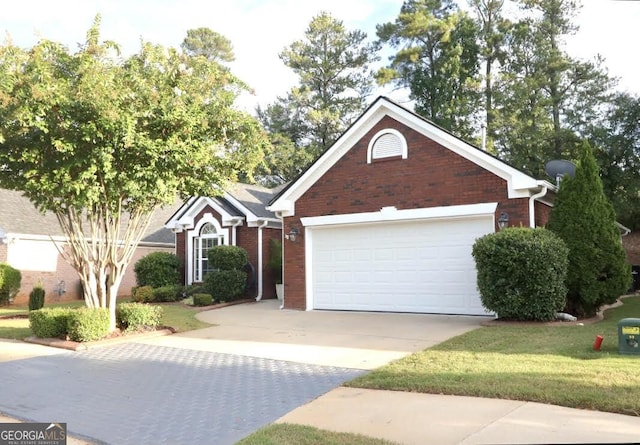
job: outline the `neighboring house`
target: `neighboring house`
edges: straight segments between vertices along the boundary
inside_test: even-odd
[[[46,302],[65,301],[82,298],[82,290],[77,273],[58,253],[56,243],[62,245],[66,239],[54,214],[48,212],[44,214],[38,211],[31,202],[19,192],[0,189],[0,226],[6,233],[6,243],[0,243],[0,262],[6,262],[21,271],[22,275],[21,289],[14,301],[18,303],[27,302],[30,291],[36,283],[41,282],[46,292]],[[164,222],[183,203],[180,201],[173,205],[155,211],[149,227],[135,253],[119,288],[119,295],[128,295],[135,284],[135,276],[133,268],[136,261],[147,254],[156,251],[175,252],[175,238],[172,232],[164,228]]]
[[[184,263],[183,274],[185,284],[202,283],[205,274],[209,271],[207,252],[211,247],[219,245],[233,245],[241,247],[247,251],[251,267],[248,278],[249,295],[258,299],[275,297],[275,278],[268,267],[269,249],[269,240],[273,239],[282,240],[281,221],[271,212],[266,210],[266,205],[280,189],[268,189],[260,186],[236,183],[231,185],[221,196],[207,197],[192,197],[166,222],[165,227],[176,233],[176,253]]]
[[[497,231],[499,218],[511,226],[535,227],[546,225],[556,188],[553,184],[533,178],[458,138],[418,115],[381,96],[376,100],[318,160],[270,202],[268,209],[283,218],[284,246],[284,307],[307,310],[316,309],[430,313],[480,315],[486,314],[477,291],[475,264],[471,254],[472,246],[478,237]]]

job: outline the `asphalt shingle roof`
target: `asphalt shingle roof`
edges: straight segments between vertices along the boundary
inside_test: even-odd
[[[64,236],[61,230],[56,216],[52,212],[40,213],[31,202],[19,192],[4,189],[0,189],[0,227],[7,233],[49,236]],[[178,198],[175,203],[158,209],[153,213],[149,227],[142,241],[147,242],[175,244],[175,235],[164,227],[164,222],[179,209],[184,202]]]

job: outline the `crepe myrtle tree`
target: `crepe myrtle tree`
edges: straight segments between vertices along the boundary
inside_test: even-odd
[[[85,42],[74,54],[59,43],[43,40],[30,49],[22,49],[8,42],[0,47],[0,187],[20,191],[41,211],[55,214],[68,241],[58,246],[61,254],[78,272],[87,306],[110,308],[111,331],[115,329],[115,309],[117,292],[127,266],[149,223],[152,212],[158,207],[174,202],[176,198],[215,193],[219,186],[241,174],[250,178],[254,167],[261,161],[262,151],[268,140],[257,121],[249,115],[234,108],[234,100],[247,87],[217,62],[201,57],[191,57],[181,51],[143,42],[138,53],[123,59],[116,43],[99,41],[100,16],[96,16]]]

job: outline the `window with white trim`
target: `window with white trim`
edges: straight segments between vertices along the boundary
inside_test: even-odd
[[[378,132],[371,140],[368,147],[367,156],[367,163],[371,163],[376,160],[392,158],[399,158],[406,159],[408,156],[408,150],[406,140],[400,132],[394,129],[385,129]]]
[[[219,233],[214,224],[210,223],[205,223],[200,230],[199,236],[195,237],[193,241],[193,282],[202,282],[205,274],[213,269],[209,268],[208,260],[208,252],[212,247],[225,244],[224,233]]]

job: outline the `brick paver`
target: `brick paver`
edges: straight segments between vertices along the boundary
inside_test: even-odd
[[[22,419],[43,422],[66,422],[70,433],[114,445],[177,444],[231,444],[282,416],[293,409],[314,399],[346,381],[364,373],[360,370],[323,366],[135,343],[128,343],[80,352],[68,353],[0,363],[0,412]]]

